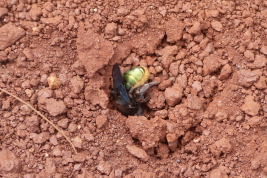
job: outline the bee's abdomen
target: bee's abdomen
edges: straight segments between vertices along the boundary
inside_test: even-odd
[[[149,73],[147,68],[145,67],[135,67],[127,71],[123,74],[123,77],[125,84],[126,89],[128,90],[132,87],[137,87],[144,84],[148,79],[149,77]]]

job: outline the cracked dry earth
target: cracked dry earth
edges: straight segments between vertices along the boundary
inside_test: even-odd
[[[191,178],[234,178],[267,177],[267,103],[267,73],[266,68],[267,56],[267,0],[190,1],[166,0],[106,0],[0,0],[0,88],[8,91],[29,103],[44,115],[70,138],[78,153],[76,154],[69,143],[62,135],[27,106],[3,92],[0,93],[0,177],[39,178],[47,177],[62,178],[68,177],[87,178],[168,178],[172,177]],[[144,116],[123,116],[116,110],[112,93],[112,67],[117,61],[123,72],[135,66],[147,66],[151,74],[149,81],[162,81],[159,85],[150,89],[151,100],[144,106],[145,111]]]

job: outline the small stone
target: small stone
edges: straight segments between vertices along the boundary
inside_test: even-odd
[[[186,55],[187,53],[188,52],[184,49],[185,50],[180,50],[176,56],[176,59],[179,60],[183,59]]]
[[[254,116],[250,118],[249,118],[247,123],[248,123],[249,126],[253,127],[259,125],[262,121],[263,118],[259,116]]]
[[[161,143],[159,143],[159,145],[156,149],[157,153],[157,157],[159,157],[163,159],[164,159],[168,158],[170,150],[169,149],[168,145]]]
[[[6,8],[0,8],[0,18],[1,18],[8,13],[8,9]]]
[[[126,178],[132,178],[132,177],[137,178],[142,178],[140,177],[145,178],[155,178],[157,177],[155,173],[151,172],[148,172],[141,169],[136,169],[136,171],[135,169],[131,175],[132,176],[130,177],[125,176],[124,178],[128,177]]]
[[[40,16],[42,15],[42,9],[36,4],[32,4],[31,8],[28,14],[30,15],[28,16],[32,19],[30,20],[37,21],[38,21]]]
[[[106,175],[109,175],[112,170],[112,167],[109,163],[102,161],[97,165],[97,170],[98,170],[102,173]]]
[[[94,137],[93,134],[89,133],[85,133],[83,136],[86,141],[91,142],[89,141],[94,141]]]
[[[82,163],[85,161],[86,161],[86,155],[82,153],[78,153],[74,155],[72,155],[72,157],[75,162]]]
[[[105,91],[97,88],[94,88],[90,86],[89,86],[87,87],[86,87],[84,92],[85,98],[88,101],[93,105],[94,105],[94,106],[99,104],[103,109],[106,109],[109,102],[109,98],[107,94],[104,92]]]
[[[255,56],[254,67],[257,68],[262,68],[266,66],[267,60],[265,56],[263,55],[257,55]]]
[[[52,153],[54,156],[58,156],[58,157],[63,155],[63,154],[60,148],[58,146],[54,148]]]
[[[170,64],[172,63],[174,58],[173,55],[177,54],[178,48],[176,45],[171,46],[169,45],[167,46],[166,46],[163,48],[159,50],[156,50],[155,53],[160,56],[162,56],[162,60],[161,62],[165,68],[169,68]]]
[[[22,166],[19,160],[15,155],[13,152],[7,150],[4,150],[0,151],[0,172],[3,173],[19,173],[23,170],[21,170]],[[11,177],[13,177],[12,175]]]
[[[158,86],[158,87],[160,90],[164,90],[168,87],[169,87],[173,84],[174,80],[175,79],[170,78],[170,79],[165,80],[161,82]]]
[[[228,119],[228,117],[227,113],[221,112],[217,112],[215,115],[216,120],[219,122],[221,122]]]
[[[105,31],[104,32],[108,39],[109,38],[114,38],[112,37],[116,36],[117,30],[117,24],[113,22],[112,23],[108,23],[105,28]]]
[[[48,83],[49,87],[49,88],[54,89],[58,89],[60,87],[61,83],[60,79],[54,76],[51,76],[47,78]]]
[[[67,109],[63,101],[57,101],[56,99],[50,98],[51,99],[47,99],[46,102],[46,108],[50,115],[52,116],[56,116],[61,115],[67,112]]]
[[[52,135],[50,138],[50,143],[55,146],[59,144],[58,143],[57,139],[55,135]]]
[[[223,138],[217,141],[213,144],[210,147],[210,149],[213,154],[214,155],[218,157],[219,157],[223,154],[222,153],[226,154],[231,152],[232,150],[232,146],[227,138]]]
[[[254,84],[257,89],[266,89],[267,87],[267,78],[264,76],[260,76],[259,80],[256,82],[254,83],[256,84]]]
[[[68,108],[72,108],[74,105],[74,100],[69,97],[65,97],[64,99],[64,103]]]
[[[192,85],[192,88],[196,89],[197,92],[203,91],[202,90],[201,82],[197,81],[194,81]]]
[[[177,134],[172,133],[168,133],[166,136],[168,143],[168,147],[169,145],[170,150],[175,151],[175,150],[177,147],[178,143],[178,139],[176,135]]]
[[[206,178],[228,178],[228,176],[224,170],[220,168],[223,166],[219,166],[221,167],[214,169],[209,172],[208,173],[208,177]]]
[[[157,116],[163,119],[167,117],[168,116],[168,112],[165,108],[164,110],[159,110],[154,113],[154,116]]]
[[[131,145],[127,145],[126,148],[129,152],[131,154],[140,159],[144,161],[148,161],[149,157],[146,152],[142,149],[137,147],[138,146]]]
[[[203,69],[203,73],[205,76],[212,73],[217,71],[221,66],[222,65],[220,59],[220,57],[216,54],[212,54],[204,58],[203,65],[204,63]]]
[[[26,117],[25,118],[26,128],[29,132],[33,132],[34,133],[38,131],[39,129],[39,120],[38,116],[34,115]]]
[[[201,26],[200,22],[194,22],[193,26],[188,30],[188,33],[193,35],[197,35],[201,33]]]
[[[254,57],[254,53],[249,50],[246,50],[244,53],[244,55],[246,58],[248,62],[250,62],[254,61],[255,55]]]
[[[236,117],[235,120],[238,121],[238,122],[243,120],[243,116],[240,115]]]
[[[11,107],[10,99],[6,99],[8,100],[3,100],[2,103],[2,109],[7,110],[9,110]]]
[[[220,32],[221,30],[222,32],[223,27],[221,23],[222,22],[217,21],[213,21],[212,23],[211,21],[211,27],[215,30]]]
[[[220,12],[217,10],[211,10],[210,13],[211,16],[216,18],[216,16],[217,18]]]
[[[82,169],[82,164],[75,164],[74,166],[74,170],[78,171]]]
[[[50,174],[52,174],[56,172],[56,168],[55,163],[53,158],[46,158],[45,169],[46,172]]]
[[[42,23],[43,23],[50,26],[55,27],[61,23],[62,17],[63,16],[54,16],[56,17],[45,18],[41,18]]]
[[[33,61],[34,56],[31,49],[27,48],[25,48],[24,50],[23,48],[23,53],[28,60],[29,61]]]
[[[243,35],[244,42],[247,44],[249,44],[251,41],[252,37],[252,33],[250,29],[248,29]]]
[[[32,109],[27,105],[25,104],[21,106],[20,109],[20,113],[23,115],[29,115],[32,111]]]
[[[214,76],[210,77],[208,76],[204,78],[203,77],[202,86],[205,97],[208,97],[206,98],[213,96],[215,93],[215,87],[219,86],[218,85],[218,79]]]
[[[129,129],[132,137],[138,139],[141,143],[144,150],[148,150],[152,148],[154,148],[158,146],[159,142],[165,140],[167,130],[166,121],[157,117],[153,118],[152,117],[149,121],[146,117],[142,116],[129,116],[126,121],[126,125]]]
[[[177,77],[179,70],[180,61],[176,61],[178,62],[172,62],[170,65],[169,70],[171,74],[175,77]]]
[[[241,107],[241,110],[245,112],[247,114],[252,116],[256,116],[258,113],[260,108],[260,104],[254,101],[254,97],[250,95],[246,96],[246,97],[244,101],[244,103]]]
[[[123,170],[121,169],[115,169],[114,174],[115,177],[117,178],[118,177],[122,177]]]
[[[254,170],[258,169],[261,165],[261,159],[259,158],[253,158],[251,161],[251,168]]]
[[[266,55],[267,55],[267,46],[262,46],[260,50],[260,52]]]
[[[113,47],[111,42],[103,38],[103,36],[99,35],[100,34],[94,32],[92,28],[91,30],[90,28],[86,31],[85,32],[84,28],[79,28],[77,35],[77,49],[78,57],[82,62],[82,63],[87,71],[88,76],[90,77],[97,73],[96,72],[96,71],[104,67],[109,61],[113,55],[114,52]]]
[[[190,95],[189,94],[187,98],[188,100],[188,108],[196,110],[200,110],[203,106],[203,104],[201,100],[198,96]]]
[[[162,6],[158,8],[160,14],[164,17],[166,16],[167,10],[165,6]]]
[[[232,72],[232,69],[230,65],[228,64],[227,64],[224,66],[223,67],[220,74],[218,78],[220,80],[224,80],[228,78]]]
[[[171,88],[167,88],[164,93],[165,98],[168,105],[170,106],[174,106],[180,102],[181,102],[183,94],[183,89],[181,85],[175,83]]]
[[[58,126],[59,126],[64,129],[65,129],[69,126],[68,125],[69,120],[66,118],[62,119],[58,121]]]
[[[53,11],[55,7],[54,7],[53,3],[49,2],[47,2],[43,4],[44,9],[45,9],[50,12],[52,12]]]
[[[0,51],[0,63],[3,63],[8,61],[7,54],[6,52],[2,51]]]
[[[185,29],[185,24],[183,22],[176,18],[170,18],[166,23],[166,25],[165,30],[166,28],[167,41],[171,43],[174,43],[181,39],[183,35],[184,27]]]
[[[165,107],[166,103],[165,102],[164,92],[162,92],[158,90],[154,91],[153,90],[153,94],[152,92],[150,96],[151,96],[151,97],[148,103],[147,104],[148,107],[153,110],[157,110],[162,108]]]
[[[77,148],[81,149],[82,147],[82,143],[83,143],[82,139],[78,136],[76,136],[73,140],[73,145]]]
[[[75,71],[77,74],[78,75],[84,75],[86,72],[84,66],[80,60],[76,60],[76,61],[71,67],[71,69]]]
[[[156,66],[155,69],[156,72],[159,73],[163,71],[163,67],[161,66]]]
[[[30,81],[28,80],[24,80],[26,81],[22,82],[22,85],[21,83],[22,88],[31,88],[30,83]]]
[[[100,115],[96,117],[96,122],[97,128],[101,129],[105,127],[108,121],[107,118],[108,117],[104,115]]]
[[[78,76],[74,76],[70,81],[70,85],[72,90],[75,94],[79,94],[83,89],[84,87],[84,83],[82,79]]]
[[[68,129],[68,130],[70,133],[78,131],[77,130],[77,124],[73,123],[70,123]]]
[[[25,93],[29,98],[33,95],[34,91],[35,90],[27,89],[26,88]]]
[[[243,69],[238,71],[237,72],[237,81],[240,85],[245,87],[249,87],[260,78],[258,77],[261,76],[262,72],[259,70],[247,70]]]
[[[43,132],[39,134],[36,134],[33,138],[34,143],[41,144],[48,140],[49,140],[50,136],[49,132]]]
[[[49,88],[45,88],[38,91],[38,97],[51,98],[53,94],[53,90],[52,90]]]
[[[26,35],[26,34],[25,30],[12,24],[13,23],[8,23],[0,27],[0,51],[4,50],[8,47],[12,45],[20,39]]]

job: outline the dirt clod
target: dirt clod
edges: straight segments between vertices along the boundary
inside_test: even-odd
[[[108,163],[103,161],[101,162],[97,165],[97,170],[98,170],[102,173],[106,175],[109,175],[112,170],[112,165],[111,165]]]
[[[0,163],[0,171],[3,173],[19,173],[19,171],[21,171],[22,166],[20,161],[15,155],[13,152],[6,150],[2,150],[0,153],[0,158],[1,156]]]
[[[67,112],[67,109],[63,101],[58,101],[52,98],[45,100],[46,106],[47,111],[48,111],[51,116],[56,116],[61,115]]]
[[[254,101],[254,97],[250,95],[246,97],[244,101],[244,103],[241,108],[245,113],[252,116],[256,116],[257,115],[260,108],[260,104]]]
[[[108,108],[107,107],[108,101],[108,97],[106,93],[102,90],[98,89],[95,89],[89,86],[87,87],[86,87],[84,92],[85,96],[85,99],[91,103],[93,105],[99,105],[104,109]]]
[[[156,117],[151,119],[152,120],[147,120],[144,116],[140,117],[134,116],[130,116],[126,121],[126,125],[130,130],[131,136],[139,140],[142,144],[143,149],[145,150],[156,147],[159,143],[159,141],[164,140],[166,135],[166,126],[165,121],[161,119]]]
[[[146,152],[142,149],[137,147],[138,146],[131,145],[127,145],[126,147],[130,154],[131,154],[144,161],[148,161],[149,157]]]
[[[105,127],[105,125],[106,125],[108,121],[106,116],[104,115],[100,115],[96,117],[96,124],[99,129],[103,129],[101,128]]]
[[[174,84],[172,87],[168,88],[167,87],[164,93],[164,94],[166,101],[169,106],[174,106],[179,103],[182,99],[183,93],[183,88],[178,84]]]
[[[106,65],[107,65],[113,54],[114,53],[112,45],[109,41],[106,40],[101,36],[91,30],[84,31],[83,27],[80,27],[78,31],[77,47],[78,51],[78,55],[89,75],[91,76],[99,69]]]
[[[19,27],[17,27],[13,24],[11,23],[9,23],[0,27],[0,50],[3,50],[12,45],[20,39],[25,36],[26,33],[25,30]]]

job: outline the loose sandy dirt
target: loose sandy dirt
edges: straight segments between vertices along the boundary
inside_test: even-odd
[[[0,0],[0,87],[28,102],[61,129],[71,140],[78,152],[77,155],[65,138],[55,129],[24,104],[0,91],[0,177],[14,177],[33,178],[50,177],[61,178],[66,177],[89,178],[159,178],[181,177],[234,178],[267,177],[267,96],[267,73],[266,68],[267,56],[267,1],[261,0],[211,1],[143,0],[90,0]],[[146,113],[140,117],[135,116],[125,117],[116,110],[112,93],[112,67],[116,62],[120,64],[121,70],[125,71],[135,66],[147,66],[151,74],[149,81],[162,81],[159,85],[152,88],[148,92],[152,97],[144,107]]]

